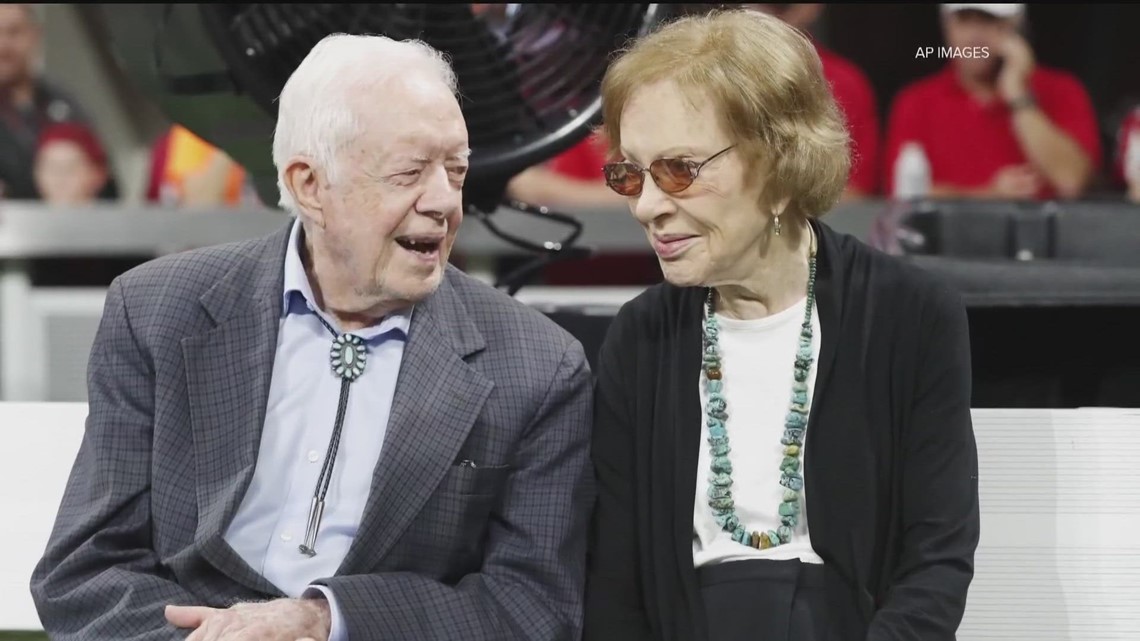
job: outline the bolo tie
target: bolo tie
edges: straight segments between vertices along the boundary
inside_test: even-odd
[[[330,356],[332,370],[341,380],[341,385],[338,406],[332,434],[310,506],[304,542],[299,547],[300,553],[313,558],[317,553],[315,548],[317,534],[323,514],[326,496],[332,477],[332,472],[340,442],[351,383],[363,373],[366,362],[366,350],[364,342],[359,336],[347,333],[339,334],[317,313],[317,318],[334,336]]]

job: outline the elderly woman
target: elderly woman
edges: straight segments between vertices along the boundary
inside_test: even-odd
[[[595,640],[952,640],[962,617],[979,535],[976,447],[970,415],[970,350],[965,312],[958,297],[929,275],[828,228],[818,218],[837,202],[848,174],[847,136],[809,40],[777,19],[753,12],[729,11],[675,21],[621,54],[604,79],[605,130],[615,161],[603,168],[609,187],[624,196],[657,255],[666,280],[623,306],[608,334],[599,359],[594,454],[600,489],[590,557],[585,639]]]

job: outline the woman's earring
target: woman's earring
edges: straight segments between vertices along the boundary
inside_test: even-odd
[[[780,221],[780,215],[776,214],[774,218],[774,231],[775,235],[780,236],[782,228]]]

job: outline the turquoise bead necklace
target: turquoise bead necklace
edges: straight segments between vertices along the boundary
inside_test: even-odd
[[[804,481],[801,469],[801,457],[808,418],[808,376],[813,363],[812,346],[813,338],[812,317],[816,270],[816,251],[813,234],[811,241],[806,307],[799,337],[799,345],[794,364],[794,379],[789,410],[785,418],[785,427],[782,439],[784,457],[781,462],[779,483],[784,487],[783,499],[778,508],[781,524],[776,530],[748,532],[736,513],[732,489],[732,465],[728,458],[730,447],[726,424],[728,416],[721,370],[722,358],[719,343],[719,326],[716,318],[713,288],[709,288],[706,301],[707,317],[704,324],[703,378],[707,397],[705,414],[709,433],[708,442],[712,459],[708,493],[708,502],[717,524],[737,542],[758,549],[766,549],[789,543],[800,514]]]

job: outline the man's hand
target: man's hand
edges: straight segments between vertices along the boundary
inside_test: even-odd
[[[1029,79],[1035,64],[1033,51],[1025,39],[1016,33],[1010,33],[1002,43],[998,54],[1003,58],[1003,65],[997,80],[998,91],[1004,101],[1008,103],[1024,97],[1029,91]]]
[[[1034,198],[1043,184],[1043,180],[1036,170],[1028,165],[1010,165],[998,171],[991,183],[987,196],[995,198],[1030,199]]]
[[[324,599],[301,600],[297,599],[280,599],[262,603],[241,603],[226,609],[168,605],[165,612],[166,619],[176,627],[195,630],[186,641],[327,641],[330,632],[331,620],[329,605]]]

